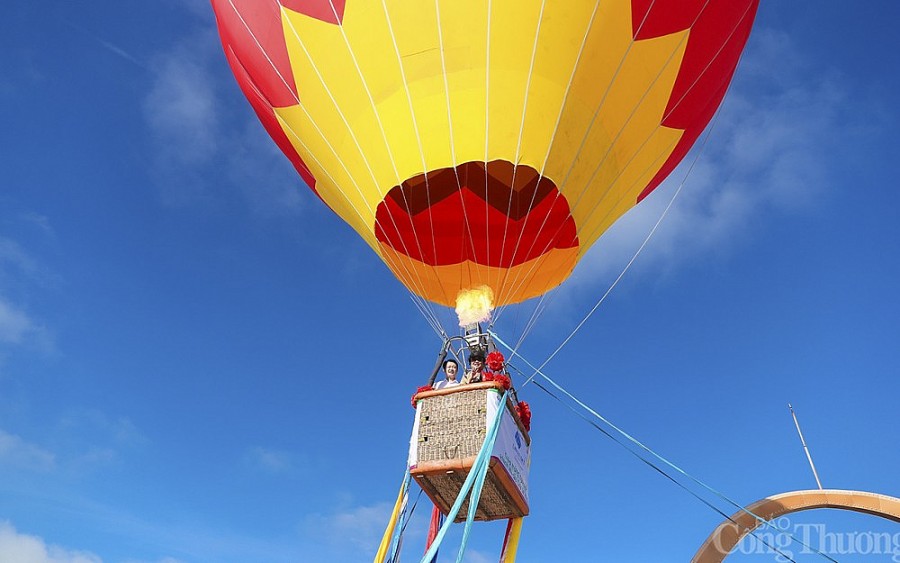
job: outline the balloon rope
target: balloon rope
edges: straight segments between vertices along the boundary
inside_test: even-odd
[[[730,516],[707,500],[685,486],[653,462],[633,451],[597,424],[565,403],[557,396],[535,380],[535,385],[569,409],[596,429],[624,448],[641,461],[670,481],[685,491],[722,517],[737,525],[737,522]],[[749,534],[789,562],[796,563],[790,556],[768,541],[751,530]],[[745,508],[739,505],[739,509],[747,512],[762,523],[788,535],[793,540],[805,546],[810,547],[787,531],[781,530]],[[836,561],[822,553],[818,553],[830,560]]]
[[[451,162],[458,189],[464,222],[469,243],[472,259],[466,262],[467,268],[472,269],[472,263],[479,272],[478,278],[485,279],[481,274],[482,262],[477,255],[465,202],[462,185],[459,174],[453,127],[450,91],[446,65],[445,50],[441,22],[439,0],[434,0],[442,75],[444,86],[448,121],[449,145],[451,156]]]
[[[597,0],[590,17],[586,25],[584,34],[581,41],[577,55],[573,64],[572,68],[566,88],[557,116],[544,158],[539,172],[537,181],[539,182],[543,177],[552,147],[555,141],[559,127],[571,90],[575,75],[586,45],[588,36],[591,29],[601,1]],[[527,215],[524,221],[517,241],[511,256],[516,256],[528,219]],[[506,287],[509,274],[509,269],[504,274],[503,280],[499,286]],[[529,206],[533,206],[537,191],[536,189]],[[497,311],[497,317],[499,318],[501,311]],[[529,270],[529,276],[532,270]],[[514,293],[513,290],[508,293]]]
[[[641,149],[652,137],[661,126],[661,124],[671,113],[677,109],[686,96],[694,87],[710,66],[718,57],[724,47],[730,40],[750,11],[751,3],[745,10],[740,19],[735,25],[716,53],[707,64],[695,80],[686,90],[680,99],[673,105],[669,109],[668,113],[665,114],[661,120],[660,125],[653,129],[648,135],[638,149],[621,169],[618,175],[609,183],[609,187],[607,193],[623,173],[629,163],[632,162]],[[592,174],[591,179],[581,190],[575,204],[570,208],[569,217],[572,217],[575,209],[582,202],[582,197],[587,190],[591,182],[605,162],[612,150],[612,147],[621,135],[624,130],[633,117],[638,107],[646,96],[646,92],[633,110],[608,149],[606,153],[597,166]],[[538,268],[542,261],[542,257],[534,262],[527,272],[523,273],[518,279],[521,280],[520,285],[526,282],[533,271]],[[591,240],[598,235],[597,231],[603,228],[603,224],[607,221],[601,221],[591,234],[592,235],[583,240]],[[586,224],[590,223],[590,218],[593,214],[601,206],[597,205],[581,223]],[[612,209],[616,209],[624,196],[624,194],[620,196],[615,205],[608,206],[607,217],[608,217]],[[571,171],[578,154],[580,154],[590,129],[590,126],[582,141],[582,145],[579,149],[575,159],[569,170]],[[552,237],[548,238],[548,241],[553,241],[562,228],[563,222]],[[698,14],[694,21],[696,23],[709,1],[708,0]],[[661,74],[658,74],[654,80],[649,86],[647,92],[658,80]],[[603,104],[603,100],[595,113],[595,119]],[[650,9],[652,9],[652,4],[645,17],[644,21],[642,21],[641,26],[649,15]],[[530,253],[534,246],[535,241],[533,241],[528,251]],[[544,254],[548,250],[550,242],[542,251]],[[658,161],[665,153],[660,153],[656,160]],[[567,184],[568,172],[565,180],[561,186]],[[672,55],[670,55],[669,62],[670,62],[675,52],[674,50]],[[561,197],[561,190],[556,197]],[[593,118],[590,125],[593,126],[594,120]],[[622,63],[620,60],[620,68]],[[646,175],[646,170],[643,175]],[[691,27],[694,25],[692,22]],[[633,37],[636,37],[636,33]],[[652,166],[651,164],[648,169]],[[640,26],[638,32],[640,31]]]
[[[590,134],[597,119],[605,105],[607,99],[643,26],[648,18],[653,5],[651,4],[621,59],[591,119],[562,182],[557,186],[558,190],[554,197],[554,205],[562,195],[562,191],[567,184],[577,161],[587,143]],[[611,153],[616,143],[623,133],[641,105],[663,74],[666,68],[687,38],[686,33],[669,55],[668,59],[648,86],[624,122],[616,135],[609,144],[605,153],[597,165],[590,179],[580,191],[574,203],[570,204],[567,219],[574,217],[574,213],[595,176]],[[560,223],[552,237],[549,237],[539,259],[534,262],[525,275],[520,275],[516,281],[521,285],[528,280],[532,272],[538,268],[550,246],[561,231],[566,222]],[[632,161],[641,149],[661,127],[662,119],[659,125],[653,129],[632,157]],[[537,231],[543,230],[550,216],[548,212]],[[606,194],[611,189],[618,177],[608,184]],[[528,255],[534,248],[536,238],[528,247]],[[619,177],[627,167],[627,164],[620,169]],[[545,159],[549,159],[549,148]]]
[[[653,5],[652,2],[638,28],[637,33],[634,33],[607,86],[594,113],[563,180],[557,187],[558,189],[554,197],[553,203],[548,209],[552,209],[562,195],[562,189],[566,185],[577,160],[585,146],[591,130],[596,119],[604,105],[629,54],[635,42],[635,38],[642,28],[648,17]],[[547,243],[539,258],[533,262],[525,275],[519,274],[513,283],[519,287],[526,283],[534,271],[538,268],[538,264],[543,262],[547,251],[553,243],[565,222],[564,220],[559,226],[553,236],[547,239]],[[555,133],[547,149],[540,173],[542,178],[547,164],[555,137]],[[592,27],[594,16],[599,5],[599,1],[594,10],[590,22],[585,34],[581,48],[584,49],[587,37]],[[580,61],[581,51],[573,66],[569,85],[571,86]],[[565,107],[568,94],[568,90],[561,106],[557,123],[557,128]],[[538,232],[543,230],[550,216],[549,210],[540,225]],[[525,231],[524,225],[516,245],[517,250]],[[536,239],[530,244],[526,254],[530,254],[534,247]],[[567,219],[573,217],[574,206],[570,206]],[[659,74],[648,87],[647,93],[659,78]],[[633,115],[623,123],[623,130]],[[615,138],[607,151],[609,152],[615,142]],[[534,198],[530,204],[534,205]],[[529,221],[527,216],[525,222]]]
[[[677,199],[701,156],[704,152],[712,132],[718,120],[720,113],[717,111],[689,167],[667,205],[641,244],[616,278],[592,308],[560,344],[541,365],[538,369],[545,367],[567,344],[597,310],[617,285],[647,245],[667,215]],[[516,351],[521,344],[524,338],[519,341]]]
[[[574,336],[607,298],[632,265],[651,239],[666,216],[680,193],[684,185],[683,180],[675,192],[668,204],[659,218],[629,261],[617,277],[593,307],[551,355],[542,363],[541,367],[543,367],[555,357],[559,352]]]
[[[287,90],[292,94],[294,101],[304,114],[342,168],[366,206],[369,215],[374,215],[361,191],[357,182],[337,153],[330,141],[313,118],[266,51],[256,35],[232,0],[228,0],[230,6],[259,51]],[[318,159],[314,152],[310,150],[289,122],[283,122],[287,133],[294,141],[302,147],[308,161],[312,161],[322,172],[333,186],[337,187],[338,183],[327,169]],[[366,224],[368,220],[353,201],[341,191],[336,191],[337,195],[341,196],[353,212],[355,212],[361,223]],[[408,289],[411,295],[421,300],[421,307],[426,308],[430,307],[423,299],[410,289]],[[265,98],[251,79],[250,84],[259,98]],[[429,309],[433,319],[431,322],[438,323],[434,311]],[[280,10],[282,4],[276,0]],[[410,279],[409,282],[414,285],[415,280]],[[398,272],[401,268],[395,268]]]
[[[358,76],[367,96],[378,125],[385,148],[390,160],[397,186],[401,186],[403,181],[397,168],[395,157],[385,131],[384,125],[370,88],[360,67],[343,25],[338,26],[348,52],[352,60]],[[416,230],[415,221],[409,221],[415,243],[420,256],[424,256],[420,238]],[[435,265],[431,263],[431,268],[435,279],[440,287],[442,293],[446,293]],[[405,191],[401,188],[400,192],[403,198],[405,208],[410,210],[410,205]],[[433,251],[436,255],[433,221],[430,225]],[[335,19],[339,19],[333,0],[329,0]],[[429,211],[430,209],[430,194],[425,194],[429,199]],[[402,66],[402,60],[398,60],[398,64]],[[309,60],[313,64],[312,59]]]
[[[490,119],[490,89],[491,85],[490,78],[491,47],[492,21],[491,15],[493,4],[491,0],[488,0],[487,5],[485,53],[486,54],[485,65],[485,112],[484,165],[485,214],[489,213],[488,212],[487,198],[489,181],[488,164],[489,159]],[[489,222],[486,215],[486,236],[489,228]],[[492,283],[491,286],[500,289],[501,285]],[[498,264],[502,264],[502,246],[501,249],[501,258]],[[500,295],[495,295],[495,299],[501,297]],[[488,252],[490,252],[490,245],[488,245]],[[487,240],[491,240],[488,236]]]
[[[717,111],[711,120],[694,158],[674,194],[661,215],[642,243],[616,279],[591,310],[569,335],[541,366],[543,368],[568,342],[598,308],[625,274],[652,237],[672,206],[685,185],[693,170],[700,158],[704,153],[712,132],[715,128],[721,112]],[[517,344],[516,349],[520,347],[524,339],[524,334]],[[539,311],[536,307],[534,315],[542,314],[543,308]],[[730,38],[739,25],[739,22],[728,37]],[[679,103],[685,98],[683,97],[677,102]],[[716,56],[721,52],[721,46]],[[707,65],[703,72],[710,67]],[[747,10],[742,17],[746,17]],[[648,142],[649,136],[644,142]],[[691,88],[695,85],[695,81]]]
[[[429,309],[427,309],[420,305],[421,298],[416,299],[417,296],[410,291],[410,298],[414,305],[423,316],[431,328],[442,341],[448,338],[448,337],[435,313]]]
[[[576,409],[535,380],[535,385],[630,453],[728,520],[734,522],[731,517],[697,494],[642,454],[639,450],[643,450],[662,463],[727,503],[757,520],[761,525],[775,529],[790,536],[792,540],[831,561],[835,561],[825,554],[808,545],[801,540],[772,524],[747,508],[689,473],[653,450],[601,415],[561,386],[541,370],[512,349],[496,335],[492,333],[493,338],[510,351],[512,355],[519,358],[535,372],[526,382],[527,385],[537,374],[580,407],[582,411]],[[585,411],[637,447],[638,451],[630,447],[607,430],[588,418]],[[760,542],[766,542],[754,534]],[[513,366],[508,367],[522,373]]]
[[[716,53],[710,59],[694,81],[663,117],[661,123],[665,121],[678,107],[722,52],[725,46],[730,42],[748,14],[752,4],[748,4],[744,12],[727,37],[722,43]],[[613,210],[622,202],[628,190],[623,190],[613,205],[607,207],[606,213],[589,235],[581,240],[593,240],[602,233],[602,225],[608,222]],[[619,174],[612,180],[610,186],[614,185],[622,175],[627,167],[635,159],[642,149],[651,139],[652,134],[643,141],[641,146],[623,167]],[[641,176],[647,175],[659,160],[667,158],[667,152],[676,146],[678,142],[672,142],[671,146],[660,152],[652,164],[648,164]],[[582,190],[582,194],[586,193],[588,187],[598,172],[603,163],[601,162],[594,171],[591,178]],[[584,222],[585,226],[600,206],[596,206],[589,214]],[[723,82],[723,87],[727,84]]]
[[[386,0],[382,0],[382,5],[386,21],[394,50],[396,56],[401,79],[406,95],[411,121],[415,135],[421,160],[421,165],[424,177],[426,200],[428,207],[428,216],[432,242],[432,250],[436,263],[439,263],[434,226],[433,214],[428,174],[427,175],[428,168],[425,157],[424,149],[412,98],[403,63],[393,26],[388,10]],[[435,274],[439,279],[439,285],[443,291],[443,286],[440,281],[440,279],[435,270]]]
[[[302,49],[311,67],[341,120],[345,126],[350,138],[355,146],[370,177],[373,186],[378,186],[378,182],[369,160],[358,139],[356,134],[344,113],[311,54],[309,52],[303,40],[289,17],[284,17],[284,20],[288,25],[298,46]],[[412,254],[409,250],[393,215],[389,213],[388,215],[398,238],[403,245],[403,253],[408,255]],[[374,219],[375,213],[356,182],[353,181],[359,195],[365,204],[369,214]],[[418,271],[412,270],[416,277],[420,288],[425,288]],[[343,159],[338,159],[348,175],[352,178],[343,163]],[[380,118],[375,110],[373,99],[372,103],[376,118],[380,124]],[[275,0],[280,9],[285,12],[280,0]],[[404,266],[407,279],[410,271]],[[368,87],[363,79],[363,86],[368,92]],[[357,65],[361,80],[362,75]],[[416,241],[418,246],[418,237],[414,237]],[[351,58],[355,59],[351,51]],[[418,249],[421,256],[421,248]],[[427,303],[425,307],[431,307]],[[324,139],[325,135],[320,132]],[[343,34],[343,27],[340,26]],[[385,135],[385,142],[388,142]],[[407,280],[412,283],[412,279]],[[372,98],[369,93],[370,101]]]
[[[512,177],[509,187],[509,196],[507,212],[507,217],[509,217],[512,209],[513,197],[515,193],[516,176],[521,156],[521,149],[527,114],[528,104],[536,57],[538,51],[539,39],[543,21],[546,0],[542,0],[537,22],[532,49],[527,78],[525,86],[520,124],[514,160]],[[500,257],[498,264],[503,264],[510,221],[504,221],[502,242],[500,246]],[[537,177],[534,192],[532,196],[532,206],[539,188],[541,177]],[[517,238],[516,249],[522,236],[521,231]],[[515,255],[515,251],[509,257],[511,265]],[[504,287],[502,283],[497,287]],[[487,183],[484,188],[487,190]]]

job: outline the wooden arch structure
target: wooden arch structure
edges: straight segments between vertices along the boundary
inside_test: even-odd
[[[847,510],[868,514],[888,519],[900,523],[900,499],[890,496],[867,492],[844,490],[825,489],[788,492],[765,498],[750,505],[746,509],[733,514],[730,519],[720,524],[705,541],[692,559],[692,563],[720,563],[734,549],[744,536],[762,524],[754,515],[766,521],[772,520],[786,514],[800,511],[823,508]]]

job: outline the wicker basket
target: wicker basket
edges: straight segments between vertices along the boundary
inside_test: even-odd
[[[487,382],[420,393],[416,396],[418,424],[411,448],[415,448],[415,466],[411,467],[411,474],[440,510],[446,515],[455,501],[483,443],[487,429],[487,393],[503,392],[499,383]],[[492,456],[488,473],[475,517],[478,521],[520,517],[528,514],[527,498],[498,457]],[[511,416],[525,441],[526,446],[530,446],[530,438],[519,420],[511,401],[507,400],[505,407]],[[468,508],[468,499],[466,499],[455,521],[464,521]]]

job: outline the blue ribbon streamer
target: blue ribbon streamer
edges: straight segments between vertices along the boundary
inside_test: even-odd
[[[469,511],[466,522],[466,526],[457,561],[460,561],[465,549],[468,538],[468,532],[474,519],[475,512],[489,463],[490,455],[493,449],[503,412],[505,408],[508,391],[504,391],[496,416],[486,435],[475,461],[464,482],[459,494],[449,512],[445,522],[439,531],[433,543],[423,557],[420,563],[428,563],[436,554],[450,526],[456,518],[467,495],[477,480],[480,481],[476,497],[470,500]]]

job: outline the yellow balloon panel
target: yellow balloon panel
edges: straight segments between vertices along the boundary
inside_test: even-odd
[[[283,0],[271,15],[265,5],[242,0],[213,0],[220,26],[226,46],[240,44],[231,62],[243,87],[262,94],[248,97],[283,150],[288,143],[314,178],[316,193],[361,235],[409,289],[430,300],[451,304],[460,290],[489,284],[501,304],[524,300],[562,283],[591,244],[673,166],[687,149],[681,122],[692,126],[690,143],[700,131],[678,111],[682,98],[700,81],[705,97],[690,97],[687,103],[701,128],[729,78],[747,33],[756,0],[711,0],[699,7],[671,0],[522,0],[411,2],[404,0]],[[690,77],[683,72],[694,33],[700,33],[690,68]],[[718,83],[704,84],[704,56]],[[271,36],[271,28],[270,17],[276,17],[281,37]],[[714,64],[721,51],[728,53],[726,64]],[[266,109],[274,114],[275,131],[265,118]],[[737,46],[725,49],[738,27]],[[266,95],[283,101],[260,105]],[[241,11],[240,26],[230,11]]]

